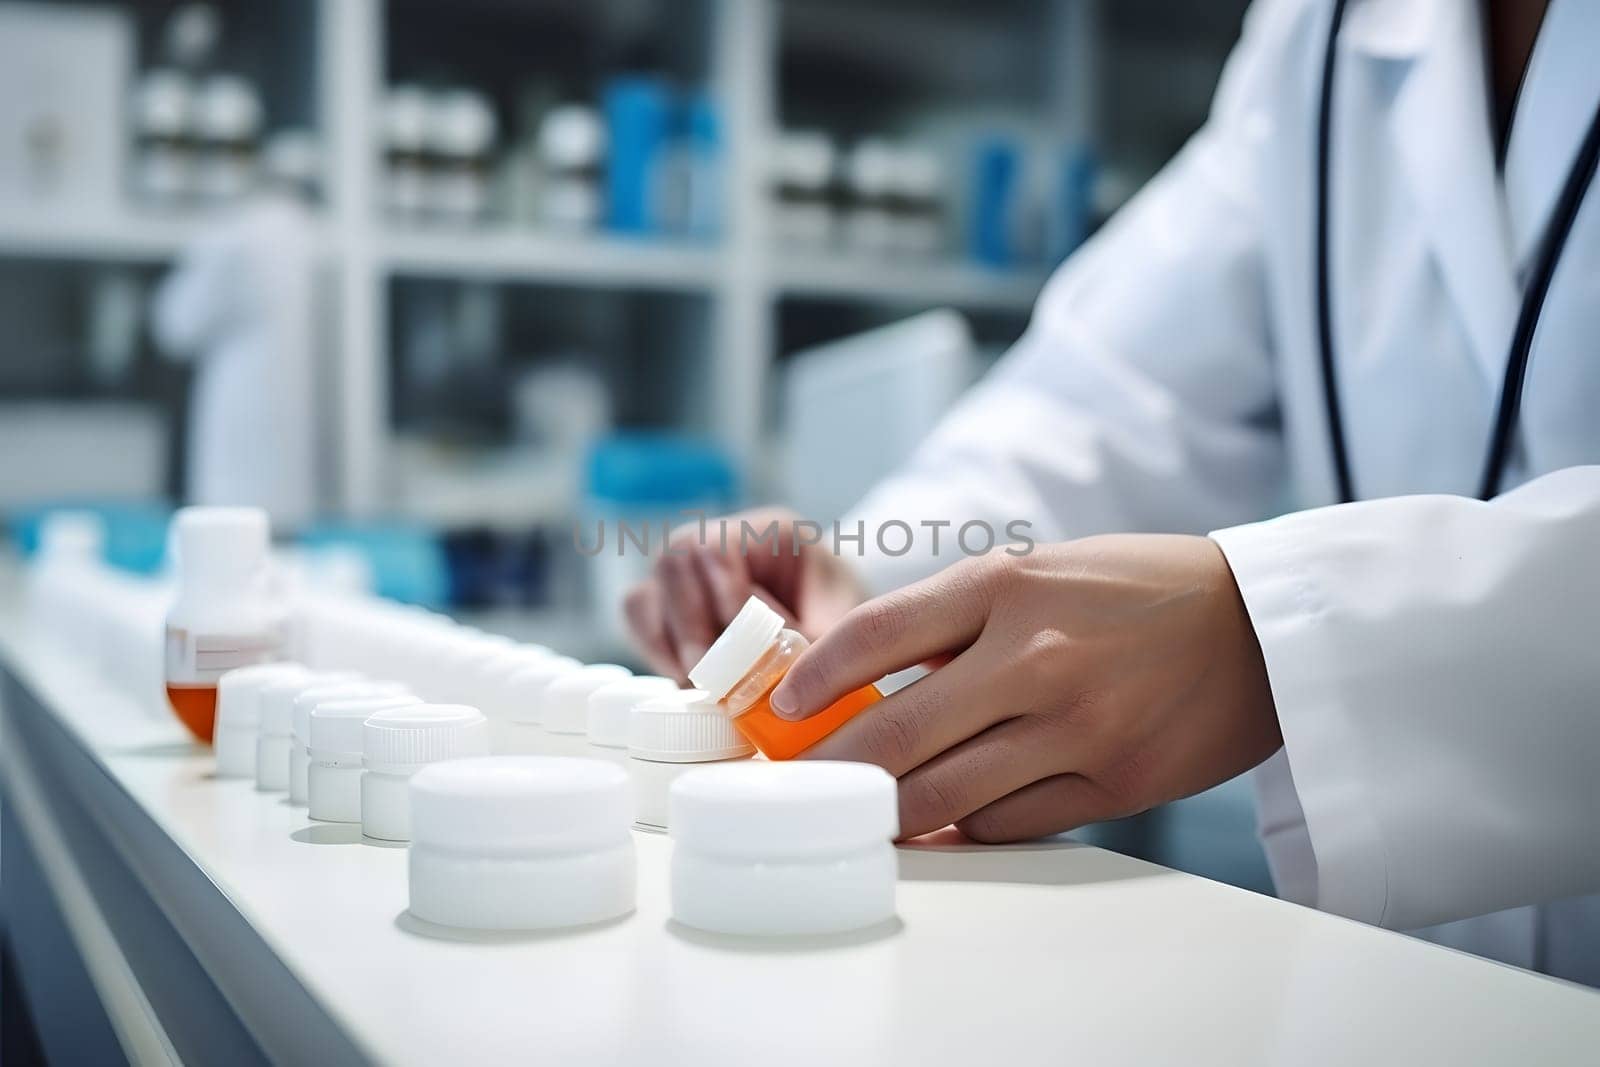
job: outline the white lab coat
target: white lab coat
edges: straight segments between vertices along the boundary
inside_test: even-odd
[[[1208,125],[1116,219],[1048,282],[1024,339],[955,409],[904,470],[874,490],[856,512],[866,522],[1030,518],[1040,540],[1117,530],[1213,532],[1235,573],[1264,651],[1286,747],[1256,773],[1261,832],[1282,895],[1373,924],[1408,930],[1467,919],[1427,936],[1506,961],[1600,984],[1600,897],[1600,828],[1600,465],[1600,415],[1600,191],[1591,189],[1550,291],[1529,368],[1517,455],[1504,484],[1521,487],[1486,505],[1474,500],[1518,303],[1518,281],[1600,97],[1600,3],[1554,0],[1531,59],[1501,184],[1495,168],[1478,4],[1461,0],[1353,0],[1339,46],[1332,181],[1334,333],[1352,469],[1362,503],[1337,508],[1316,351],[1313,260],[1314,135],[1329,0],[1259,0],[1225,73]],[[951,561],[914,555],[866,560],[870,584],[889,589]]]
[[[306,208],[286,195],[263,194],[196,240],[158,292],[153,314],[157,341],[168,355],[196,360],[187,445],[186,496],[191,503],[213,505],[255,505],[267,509],[276,527],[295,528],[316,514],[318,491],[314,356],[316,333],[315,233]]]

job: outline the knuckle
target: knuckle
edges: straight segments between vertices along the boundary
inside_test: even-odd
[[[865,606],[860,611],[853,635],[862,651],[878,649],[893,643],[904,632],[908,613],[896,599],[884,599]]]
[[[968,802],[968,793],[964,783],[949,775],[933,773],[917,775],[902,781],[900,802],[902,812],[907,813],[921,826],[937,828],[965,815]]]
[[[869,717],[864,742],[874,761],[894,767],[909,769],[920,744],[922,732],[914,719],[905,714],[886,711]]]

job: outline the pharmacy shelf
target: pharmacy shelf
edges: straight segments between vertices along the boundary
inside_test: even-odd
[[[0,256],[15,258],[53,258],[98,261],[162,261],[172,258],[207,227],[205,216],[166,216],[125,211],[77,212],[62,210],[44,210],[35,212],[10,211],[0,215]]]
[[[357,827],[319,822],[247,781],[218,781],[208,752],[186,740],[178,726],[98,679],[73,652],[44,644],[10,604],[0,605],[5,809],[41,870],[8,867],[8,888],[25,878],[64,902],[71,943],[85,959],[93,989],[46,1003],[41,1030],[82,1022],[99,999],[132,1062],[285,1062],[405,1064],[547,1062],[623,1064],[786,1064],[1191,1063],[1411,1063],[1420,1057],[1447,1064],[1592,1064],[1600,1027],[1594,992],[1067,840],[983,848],[944,834],[898,850],[897,922],[853,935],[767,942],[697,933],[670,920],[671,839],[637,832],[637,911],[612,923],[540,934],[473,933],[430,926],[407,911],[407,850],[362,838]],[[43,934],[12,923],[20,960],[38,959]]]
[[[799,254],[777,259],[776,288],[781,295],[854,299],[926,306],[946,304],[958,307],[1023,311],[1032,306],[1048,274],[1044,271],[991,269],[955,262],[943,263],[862,256]]]
[[[791,298],[875,303],[898,312],[944,305],[977,312],[1025,313],[1045,279],[1042,270],[994,271],[966,264],[878,260],[840,252],[799,254],[774,242],[769,162],[760,146],[770,145],[792,102],[783,99],[784,34],[797,32],[806,51],[860,54],[854,30],[833,25],[837,2],[811,6],[811,0],[706,0],[683,14],[684,31],[704,55],[704,85],[718,101],[725,148],[725,210],[718,242],[701,245],[600,234],[567,236],[499,225],[470,230],[398,225],[383,217],[381,167],[373,142],[391,63],[389,30],[398,0],[309,0],[314,23],[316,122],[325,155],[320,242],[329,266],[332,376],[338,405],[330,464],[337,469],[338,511],[355,516],[382,514],[402,458],[387,402],[394,347],[390,278],[401,277],[684,293],[704,298],[708,330],[685,360],[686,369],[712,386],[708,430],[740,464],[755,463],[771,376],[781,356],[772,307]],[[0,257],[160,264],[169,261],[207,229],[210,216],[147,216],[130,207],[96,212],[0,209]],[[1058,85],[1035,103],[1068,135],[1092,136],[1096,0],[1032,0],[1007,6],[1019,18],[1035,19],[1041,55],[1060,56]],[[920,87],[937,80],[941,101],[970,88],[935,62],[907,79]],[[901,8],[923,8],[895,3],[862,16],[882,40],[893,39]],[[935,37],[950,40],[949,26],[960,4],[929,4]],[[530,32],[520,14],[508,34]]]
[[[595,285],[694,291],[710,290],[717,282],[719,257],[714,247],[603,235],[569,236],[499,230],[457,231],[391,228],[378,236],[379,262],[389,273],[416,276],[440,276],[496,281]]]

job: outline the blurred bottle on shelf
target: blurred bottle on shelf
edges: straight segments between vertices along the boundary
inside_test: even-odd
[[[632,75],[612,79],[603,92],[609,154],[605,185],[607,226],[614,231],[632,234],[657,234],[671,229],[663,215],[663,184],[667,176],[672,117],[671,93],[663,82],[655,78]]]
[[[792,130],[780,133],[770,151],[769,186],[774,205],[772,226],[775,240],[781,245],[811,249],[821,249],[834,239],[835,220],[834,187],[838,163],[838,151],[834,140],[824,132]]]
[[[600,223],[602,207],[602,175],[606,153],[606,130],[595,108],[580,104],[564,104],[551,109],[540,121],[537,134],[538,184],[538,219],[552,229],[567,231],[586,231],[594,229]]]
[[[391,87],[385,97],[382,114],[384,159],[383,198],[386,211],[394,219],[414,221],[421,217],[427,197],[426,190],[427,181],[425,148],[429,105],[426,91],[410,84]]]
[[[844,190],[846,205],[843,224],[844,243],[853,251],[876,255],[889,251],[893,247],[894,219],[893,200],[895,185],[896,152],[888,142],[877,138],[867,138],[857,143],[846,155],[843,168]]]
[[[199,200],[213,204],[235,202],[248,193],[256,179],[262,121],[262,107],[256,88],[242,77],[217,73],[201,82],[195,95],[192,115],[195,149],[194,192]]]
[[[613,416],[611,399],[604,382],[597,374],[575,359],[566,363],[536,367],[519,374],[512,383],[511,398],[512,437],[519,446],[538,448],[573,457],[579,456],[611,428]]]
[[[431,94],[426,113],[425,141],[428,157],[424,183],[424,212],[432,218],[455,224],[471,224],[483,220],[489,212],[491,169],[498,131],[497,117],[487,97],[471,89],[450,89]]]
[[[1103,183],[1097,157],[1090,145],[1027,140],[1009,135],[978,137],[973,148],[973,169],[968,218],[968,247],[970,258],[982,265],[1003,269],[1055,266],[1086,239],[1101,215],[1097,205]]]
[[[889,201],[889,248],[893,253],[924,259],[944,250],[943,198],[944,192],[944,168],[939,155],[932,150],[916,147],[899,147],[894,150]]]
[[[224,26],[217,8],[207,4],[183,4],[163,24],[159,64],[138,76],[132,101],[130,123],[134,155],[132,184],[137,199],[149,206],[175,208],[240,203],[255,187],[259,178],[265,111],[258,85],[241,75],[217,69],[217,54]]]
[[[193,188],[198,147],[193,136],[194,89],[189,77],[181,71],[168,68],[157,68],[146,72],[139,78],[133,94],[131,123],[134,157],[132,172],[134,190],[139,199],[151,206],[174,207],[186,202]]]
[[[684,231],[691,236],[709,239],[719,232],[724,199],[722,130],[719,113],[712,98],[703,93],[691,96],[683,107],[684,128],[681,137],[686,187],[684,214]]]
[[[1015,267],[1021,258],[1019,247],[1020,212],[1018,191],[1021,186],[1021,150],[1009,139],[993,138],[979,143],[975,150],[969,249],[971,258],[982,265],[998,268]]]

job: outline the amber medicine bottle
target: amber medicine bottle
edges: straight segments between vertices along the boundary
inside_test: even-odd
[[[756,597],[751,597],[688,675],[694,685],[714,696],[742,735],[770,760],[792,759],[882,697],[871,684],[853,692],[808,719],[793,721],[776,716],[770,705],[770,693],[809,644],[804,635],[784,627],[782,617]]]
[[[178,592],[165,624],[165,678],[168,700],[178,718],[195,738],[210,745],[214,737],[217,683],[228,670],[281,658],[285,641],[285,616],[268,594],[266,578],[270,531],[265,511],[253,508],[193,507],[180,510],[174,518]]]

